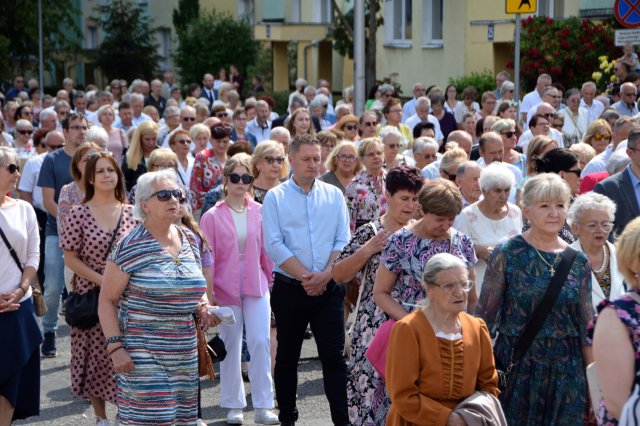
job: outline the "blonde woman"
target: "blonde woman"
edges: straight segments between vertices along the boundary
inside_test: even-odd
[[[150,155],[157,147],[158,125],[150,119],[141,123],[136,127],[130,142],[129,147],[122,163],[122,170],[125,178],[126,188],[128,192],[136,183],[138,178],[143,174],[147,172],[147,161]]]
[[[328,171],[320,177],[320,180],[331,184],[339,188],[344,194],[346,188],[356,175],[361,171],[363,167],[358,156],[356,147],[352,142],[344,141],[337,144],[330,153],[327,158],[325,164]]]
[[[211,131],[209,127],[203,124],[199,123],[194,125],[189,129],[189,133],[191,137],[193,147],[192,155],[195,157],[196,154],[210,147]]]
[[[254,200],[261,204],[264,197],[269,190],[277,185],[288,176],[288,170],[284,150],[280,143],[273,141],[262,141],[256,148],[253,154],[251,163],[252,167],[252,172],[255,179],[253,186],[253,192]]]

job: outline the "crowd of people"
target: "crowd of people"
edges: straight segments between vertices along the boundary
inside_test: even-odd
[[[312,334],[318,349],[331,423],[338,425],[480,425],[482,417],[497,425],[617,425],[640,371],[640,292],[640,115],[636,104],[640,77],[621,59],[618,91],[598,95],[594,82],[567,89],[543,73],[522,100],[514,99],[514,85],[507,70],[496,74],[496,89],[479,94],[477,88],[413,84],[411,98],[402,100],[392,84],[379,84],[361,116],[354,115],[353,87],[345,87],[336,103],[328,81],[320,80],[315,87],[299,78],[286,106],[275,104],[255,76],[249,98],[237,68],[204,75],[201,84],[189,84],[185,99],[171,72],[151,82],[114,80],[104,88],[77,89],[69,78],[55,96],[41,95],[36,82],[17,76],[5,95],[0,124],[0,258],[7,269],[0,287],[0,340],[15,349],[0,354],[0,425],[39,414],[40,358],[57,356],[58,317],[66,294],[100,293],[96,317],[90,325],[71,327],[71,394],[90,400],[98,426],[108,425],[106,402],[117,405],[117,424],[202,425],[197,330],[216,326],[228,353],[220,365],[220,402],[228,424],[244,424],[247,404],[242,376],[250,383],[254,423],[292,425],[306,418],[298,409],[298,364],[303,340]],[[42,284],[47,310],[39,326],[33,300],[35,281]],[[215,315],[217,306],[229,308],[235,321]],[[594,362],[598,373],[588,381],[586,367]]]

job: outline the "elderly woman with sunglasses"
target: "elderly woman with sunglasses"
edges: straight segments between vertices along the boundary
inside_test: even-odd
[[[327,172],[320,177],[320,180],[331,184],[339,188],[344,194],[346,188],[353,179],[362,169],[362,165],[357,154],[357,149],[354,144],[348,141],[342,141],[335,146],[326,159],[325,165]]]
[[[185,203],[186,199],[178,185],[175,172],[168,170],[147,173],[139,178],[133,214],[141,221],[131,232],[116,243],[107,262],[101,285],[99,310],[100,322],[107,341],[107,347],[116,375],[120,425],[152,423],[156,425],[195,424],[197,419],[198,358],[194,312],[206,326],[214,324],[206,292],[207,284],[200,267],[200,252],[195,238],[190,230],[174,224],[180,213],[180,203]]]
[[[622,275],[618,267],[615,246],[607,241],[609,234],[613,228],[613,221],[615,217],[616,205],[613,201],[604,195],[592,192],[580,196],[573,202],[567,214],[567,220],[576,239],[570,246],[586,254],[591,265],[591,277],[592,299],[594,311],[603,300],[613,300],[624,294],[625,288]]]
[[[273,385],[270,362],[270,296],[269,289],[274,264],[265,251],[262,236],[261,205],[253,200],[249,192],[253,181],[251,159],[250,155],[239,153],[226,161],[223,171],[224,199],[203,215],[201,222],[202,230],[214,253],[213,283],[216,302],[222,306],[229,306],[234,312],[236,323],[232,325],[222,325],[218,328],[227,349],[227,356],[221,363],[221,406],[227,410],[227,424],[242,424],[246,401],[241,372],[241,355],[243,324],[246,330],[247,343],[251,359],[249,374],[252,391],[252,401],[255,409],[254,422],[260,424],[279,424],[277,416],[272,412],[274,405]]]
[[[15,126],[13,145],[20,159],[25,160],[32,156],[37,154],[31,138],[34,132],[33,124],[28,120],[22,119],[18,119]]]
[[[65,264],[74,274],[74,291],[80,294],[85,294],[101,284],[107,257],[114,243],[127,234],[137,225],[132,206],[126,205],[123,175],[113,155],[107,152],[91,152],[83,157],[87,159],[83,171],[82,186],[85,193],[84,199],[62,218],[58,217],[64,231],[60,233],[60,246],[64,251]],[[88,328],[71,327],[71,382],[73,396],[88,398],[91,402],[96,418],[96,424],[100,426],[110,425],[106,418],[105,400],[116,404],[116,385],[113,375],[113,369],[107,350],[107,343],[99,322]]]
[[[193,206],[194,210],[200,209],[203,204],[206,193],[221,183],[222,179],[222,170],[227,159],[227,150],[232,132],[230,127],[225,126],[223,123],[218,123],[211,126],[212,148],[206,149],[196,154],[193,170],[190,183],[190,189],[193,193],[195,198]]]
[[[587,129],[584,135],[583,142],[591,146],[595,149],[597,155],[605,151],[608,146],[611,142],[613,134],[611,128],[607,122],[601,118],[592,122]]]
[[[492,124],[491,131],[498,133],[502,138],[504,149],[503,162],[514,165],[521,171],[524,177],[526,170],[526,158],[524,154],[520,153],[515,149],[517,145],[518,138],[518,134],[516,130],[516,124],[514,120],[510,119],[501,119]]]
[[[10,198],[7,194],[14,191],[20,177],[18,157],[14,149],[7,147],[0,147],[0,228],[17,255],[19,267],[5,243],[0,240],[0,261],[3,266],[3,278],[0,284],[0,341],[4,347],[0,355],[0,425],[10,425],[13,420],[22,419],[39,414],[40,392],[40,354],[39,347],[43,340],[35,313],[30,282],[35,281],[39,260],[39,241],[38,224],[34,210],[27,202]]]
[[[411,158],[399,153],[402,146],[402,139],[403,137],[399,130],[393,126],[387,125],[380,128],[379,137],[382,140],[384,148],[384,166],[387,171],[395,167],[402,166],[408,166],[412,167],[415,166],[415,161]]]

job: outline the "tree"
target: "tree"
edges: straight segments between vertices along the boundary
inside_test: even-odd
[[[384,21],[381,11],[380,0],[365,0],[365,82],[366,92],[367,94],[376,83],[376,56],[377,28],[383,25]],[[353,59],[353,37],[354,15],[354,8],[352,8],[344,15],[335,0],[332,0],[333,7],[338,19],[334,21],[333,27],[334,45],[334,49],[342,55]]]
[[[23,74],[29,70],[37,73],[38,65],[38,0],[23,0],[21,1],[0,1],[0,27],[3,31],[0,35],[0,57],[5,58],[0,63],[0,79],[11,78],[13,73]],[[82,35],[79,28],[74,19],[80,13],[73,0],[42,0],[43,50],[43,57],[45,64],[57,60],[69,59],[75,54],[79,53],[81,47],[80,42]]]
[[[223,67],[227,67],[232,64],[236,64],[240,72],[245,75],[249,65],[254,64],[257,58],[259,44],[254,40],[252,30],[246,19],[236,20],[229,14],[212,11],[201,15],[190,22],[184,30],[178,33],[180,47],[175,56],[175,62],[179,69],[183,82],[199,82],[202,78],[203,74],[208,72],[212,73]]]
[[[154,76],[159,60],[154,30],[151,25],[150,19],[145,16],[142,9],[126,0],[114,0],[107,14],[102,15],[100,21],[106,35],[100,46],[96,55],[96,63],[107,77],[108,79],[121,78],[132,80],[136,78],[144,78],[148,80]]]
[[[173,10],[172,19],[174,27],[177,33],[179,33],[185,30],[190,22],[191,22],[199,16],[199,0],[179,0],[178,8]]]

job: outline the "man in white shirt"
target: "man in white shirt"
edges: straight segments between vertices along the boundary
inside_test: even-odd
[[[269,140],[272,122],[269,120],[270,116],[270,110],[267,102],[263,100],[258,100],[255,107],[256,113],[256,117],[247,124],[246,132],[251,134],[255,137],[258,144],[265,140]]]
[[[503,162],[504,150],[504,145],[500,134],[491,131],[483,134],[479,140],[479,152],[481,157],[476,161],[481,167],[485,167],[492,163],[497,162],[502,164],[508,168],[514,175],[516,183],[512,189],[509,198],[510,202],[515,203],[516,189],[523,178],[522,173],[518,167],[512,164]]]
[[[426,89],[423,83],[418,82],[413,85],[412,94],[413,92],[413,98],[404,104],[403,109],[403,114],[402,123],[406,123],[408,119],[416,113],[415,105],[418,98],[426,95]]]
[[[526,94],[523,99],[520,110],[521,114],[521,120],[526,124],[530,118],[527,114],[530,108],[543,101],[542,100],[541,95],[544,88],[552,84],[552,79],[550,75],[546,74],[542,74],[538,77],[535,90]]]
[[[435,139],[440,142],[444,139],[438,119],[434,116],[429,114],[431,103],[428,97],[422,96],[416,99],[413,110],[416,112],[404,123],[413,131],[416,124],[423,122],[429,122],[434,125],[435,133]]]
[[[619,112],[623,116],[633,116],[638,113],[638,109],[636,105],[637,89],[634,83],[628,82],[622,84],[620,88],[620,100],[612,105],[610,106]]]
[[[542,91],[542,100],[538,103],[532,106],[527,112],[527,116],[528,118],[526,123],[524,123],[523,130],[529,130],[528,122],[535,114],[538,106],[544,102],[552,106],[555,112],[558,111],[554,104],[557,104],[556,99],[560,100],[562,96],[559,90],[552,86],[546,86]]]
[[[589,113],[589,124],[599,118],[605,108],[603,103],[596,99],[595,98],[597,92],[597,88],[595,83],[591,81],[586,81],[582,86],[581,92],[582,98],[580,102],[580,107],[585,108]]]
[[[549,131],[547,135],[555,140],[559,148],[564,148],[564,141],[561,132],[551,127],[550,125],[556,113],[555,109],[550,104],[543,102],[537,106],[534,114],[540,114],[544,116],[548,122],[549,126]],[[532,131],[528,130],[519,137],[518,146],[522,147],[524,153],[526,153],[529,142],[534,138]]]
[[[133,126],[137,127],[141,123],[148,120],[151,120],[151,117],[144,113],[142,111],[144,107],[144,96],[139,93],[131,93],[130,96],[130,103],[132,107],[133,113],[133,119],[132,117]]]

